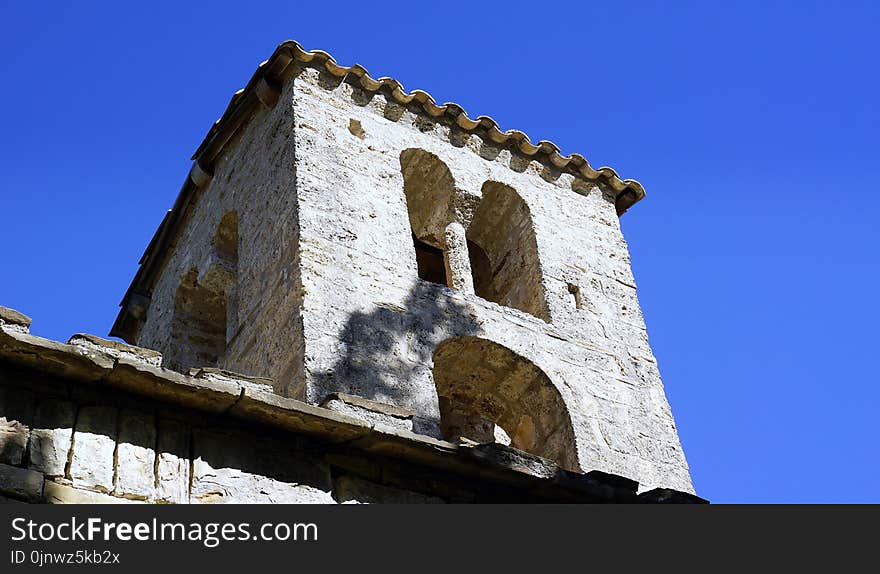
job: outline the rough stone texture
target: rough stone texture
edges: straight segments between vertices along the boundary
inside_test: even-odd
[[[18,366],[38,369],[61,378],[63,386],[63,379],[70,379],[96,381],[108,373],[114,366],[114,358],[102,352],[73,346],[35,336],[23,331],[10,330],[4,325],[0,325],[0,354],[13,359]]]
[[[0,326],[12,330],[27,333],[32,322],[31,318],[14,309],[6,307],[0,306]]]
[[[203,189],[157,281],[137,344],[162,351],[166,358],[182,351],[218,367],[274,380],[276,393],[318,404],[337,391],[413,410],[416,431],[438,437],[465,424],[481,437],[508,436],[523,449],[539,450],[544,435],[554,437],[542,452],[572,470],[600,470],[637,479],[644,489],[664,487],[692,492],[690,476],[646,331],[612,193],[601,184],[558,172],[445,122],[433,119],[311,67],[296,64],[274,107],[257,112],[214,162],[211,182]],[[449,366],[452,372],[472,371],[479,382],[471,389],[461,377],[445,399],[452,401],[445,409],[438,391],[437,353],[443,342],[472,342],[463,352],[470,361]],[[531,379],[508,389],[497,387],[504,367],[479,370],[489,356],[479,351],[489,342],[507,348]],[[413,238],[443,253],[449,275],[443,285],[420,278]],[[180,329],[197,293],[223,311],[185,333]],[[230,213],[235,215],[235,250],[227,244]],[[537,397],[524,413],[514,398],[521,395]]]
[[[139,361],[156,366],[160,366],[162,362],[162,356],[159,352],[114,341],[88,334],[75,334],[68,340],[68,344],[83,348],[102,352],[111,356],[118,358],[122,357],[130,360]]]
[[[263,502],[420,502],[437,499],[452,502],[639,502],[701,502],[695,497],[666,489],[653,490],[636,499],[636,483],[628,478],[595,471],[585,474],[567,472],[548,459],[497,443],[479,444],[467,439],[455,444],[380,422],[367,423],[362,419],[378,415],[412,423],[414,415],[402,408],[343,394],[330,395],[329,400],[358,409],[359,418],[262,391],[242,387],[239,397],[226,411],[217,411],[217,399],[210,392],[192,393],[197,382],[174,372],[150,367],[153,385],[140,384],[120,389],[103,381],[98,384],[73,378],[63,380],[30,367],[46,348],[52,358],[44,367],[51,372],[67,372],[63,361],[78,362],[82,355],[71,345],[62,354],[43,340],[10,352],[0,348],[0,419],[34,421],[28,440],[29,456],[22,457],[20,466],[5,464],[0,475],[0,496],[17,500],[40,501],[39,484],[44,484],[44,502],[108,502],[133,501],[167,503]],[[113,367],[130,376],[127,364],[119,363]],[[43,476],[42,468],[49,468],[53,474]],[[25,370],[14,361],[24,361]]]
[[[373,483],[360,478],[346,475],[334,480],[336,500],[340,503],[388,503],[405,504],[444,503],[445,501],[436,497],[426,496],[418,493]]]
[[[0,463],[18,466],[24,461],[28,440],[33,419],[35,400],[33,392],[27,390],[10,387],[0,387],[0,441]]]
[[[116,447],[117,427],[117,411],[114,407],[100,406],[83,406],[79,411],[73,441],[74,445],[70,468],[70,477],[75,487],[89,488],[104,492],[111,492],[114,488],[114,456]]]
[[[20,465],[22,461],[27,445],[29,430],[26,425],[17,420],[9,420],[4,417],[0,418],[0,463],[4,463],[14,465]]]
[[[220,367],[242,374],[269,378],[276,381],[276,391],[287,396],[302,396],[304,343],[301,336],[302,287],[299,278],[299,226],[295,188],[295,153],[291,141],[294,126],[288,103],[258,114],[258,119],[240,136],[239,143],[218,163],[212,180],[218,189],[202,196],[180,240],[188,248],[172,261],[154,289],[153,300],[167,301],[169,305],[152,306],[137,343],[160,351],[172,360],[180,345],[192,345],[193,340],[180,332],[173,338],[175,317],[187,312],[178,303],[184,303],[186,293],[177,294],[182,284],[191,290],[206,285],[219,259],[216,238],[224,216],[237,212],[237,282],[234,295],[228,286],[216,290],[228,296],[226,333],[231,324],[238,325],[234,334],[227,336],[225,357],[216,364],[199,364],[192,367]],[[251,155],[256,148],[263,150],[259,156]]]
[[[320,463],[311,461],[305,456],[292,454],[281,445],[265,439],[255,444],[246,437],[231,433],[212,431],[197,431],[194,435],[194,450],[192,502],[207,503],[327,503],[332,502],[329,468]]]
[[[184,503],[189,501],[190,473],[190,462],[189,457],[190,449],[189,428],[183,423],[169,419],[160,419],[158,425],[159,435],[156,468],[156,500],[165,503]]]
[[[125,462],[117,466],[116,482],[114,494],[128,498],[144,500],[151,498],[154,493],[156,481],[154,474],[156,434],[155,418],[152,414],[127,409],[121,411],[119,417],[119,434],[117,450],[117,459]]]
[[[16,467],[4,464],[0,464],[0,494],[27,501],[35,502],[40,500],[43,490],[43,474],[35,471]]]
[[[55,399],[49,399],[39,403],[35,412],[34,425],[29,437],[29,450],[30,467],[49,476],[65,476],[71,447],[76,410],[76,406],[72,403]]]
[[[43,501],[48,504],[116,504],[133,503],[133,501],[79,488],[75,488],[71,486],[51,481],[46,481],[44,486]]]
[[[413,413],[404,409],[342,393],[333,393],[326,398],[321,406],[333,411],[338,412],[362,419],[377,428],[386,429],[393,429],[413,431]]]
[[[445,259],[447,276],[449,280],[449,286],[466,294],[474,294],[474,281],[472,269],[468,254],[468,250],[466,232],[463,226],[457,222],[452,222],[446,226],[444,235],[445,239]]]
[[[272,392],[273,388],[273,383],[272,379],[244,375],[216,368],[200,368],[191,370],[190,374],[197,379],[201,379],[211,381],[236,384],[249,389]]]

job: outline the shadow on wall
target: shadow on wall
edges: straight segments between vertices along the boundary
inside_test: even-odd
[[[448,166],[435,154],[411,147],[399,155],[418,278],[402,305],[378,303],[373,311],[351,314],[338,338],[338,348],[323,349],[339,357],[331,368],[314,376],[308,400],[319,404],[331,392],[343,392],[413,410],[414,431],[454,441],[464,438],[481,443],[500,442],[554,460],[570,470],[578,467],[573,430],[565,403],[549,377],[528,359],[497,343],[478,337],[481,330],[474,310],[453,295],[470,289],[480,298],[523,311],[549,321],[530,208],[514,188],[495,182],[485,182],[480,201],[466,200]]]
[[[441,418],[441,432],[445,438],[466,437],[481,443],[500,442],[530,453],[555,461],[564,468],[575,471],[579,468],[575,437],[567,406],[563,398],[546,373],[529,360],[500,344],[480,337],[460,336],[443,341],[433,354],[433,373],[439,399]]]
[[[464,438],[480,443],[499,442],[555,461],[564,468],[577,471],[580,467],[573,429],[567,405],[549,377],[531,361],[500,344],[479,336],[482,330],[473,310],[465,303],[450,296],[447,287],[419,280],[408,295],[402,307],[381,304],[373,313],[352,313],[341,333],[339,358],[329,370],[316,374],[315,402],[319,402],[331,392],[343,392],[414,410],[414,432],[454,441]]]
[[[339,358],[330,369],[316,374],[314,379],[317,389],[316,403],[332,392],[343,392],[414,410],[417,415],[417,432],[439,437],[439,412],[431,372],[432,354],[441,341],[450,337],[480,334],[480,329],[473,312],[466,304],[450,296],[444,286],[424,281],[417,281],[408,294],[402,306],[379,303],[374,311],[368,313],[356,312],[349,317],[339,337]]]

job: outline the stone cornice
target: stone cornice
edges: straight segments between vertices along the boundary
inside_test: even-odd
[[[185,375],[155,365],[155,351],[124,345],[89,335],[76,335],[66,344],[35,336],[9,325],[0,325],[0,371],[14,369],[39,373],[71,383],[95,384],[101,389],[139,396],[178,407],[200,411],[209,415],[228,417],[280,431],[307,435],[327,443],[342,445],[369,454],[398,459],[449,473],[519,489],[547,500],[578,502],[706,502],[696,496],[667,489],[658,489],[637,495],[637,483],[627,478],[596,471],[583,474],[567,471],[548,460],[499,444],[455,444],[408,431],[377,426],[354,417],[261,390],[229,378],[222,380]]]

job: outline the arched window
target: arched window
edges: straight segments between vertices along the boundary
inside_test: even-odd
[[[463,336],[446,340],[439,345],[433,355],[433,375],[439,399],[441,432],[449,440],[465,437],[478,442],[508,442],[511,446],[554,461],[564,468],[577,471],[579,467],[573,429],[564,400],[548,376],[532,362],[500,344],[474,336]]]
[[[221,284],[216,287],[225,293],[227,301],[226,339],[227,343],[231,341],[238,331],[238,286],[237,282],[238,270],[238,256],[239,240],[237,211],[229,211],[221,220],[213,241],[215,260],[212,264],[218,268],[218,274]]]
[[[480,297],[499,304],[519,309],[549,322],[549,315],[542,280],[536,240],[529,207],[513,188],[497,182],[490,181],[483,184],[482,199],[467,230],[467,242],[475,292]]]
[[[451,173],[447,166],[435,155],[420,149],[406,149],[399,155],[404,182],[404,189],[419,277],[431,282],[449,285],[445,255],[446,247],[444,234],[446,226],[453,220],[453,201],[455,194],[455,184]]]
[[[221,367],[226,354],[227,346],[237,329],[237,289],[238,235],[237,216],[234,211],[226,214],[222,219],[213,240],[211,256],[205,265],[205,272],[200,276],[196,268],[191,269],[182,279],[176,293],[171,329],[171,343],[164,355],[164,362],[166,367],[183,372],[195,367]]]

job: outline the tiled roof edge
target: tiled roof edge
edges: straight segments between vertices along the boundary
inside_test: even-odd
[[[138,323],[148,306],[155,280],[185,218],[189,206],[193,204],[200,188],[206,187],[211,180],[214,162],[234,135],[259,108],[274,106],[279,97],[284,71],[293,61],[322,68],[339,79],[347,76],[366,90],[383,93],[400,104],[420,107],[426,115],[435,118],[448,117],[463,131],[477,134],[511,150],[559,170],[590,181],[600,182],[616,191],[615,202],[618,215],[622,215],[626,210],[645,196],[645,190],[639,182],[630,179],[622,180],[611,167],[593,168],[583,155],[575,153],[564,157],[554,143],[543,140],[534,145],[525,133],[517,130],[502,131],[495,120],[485,115],[472,120],[460,105],[453,103],[437,104],[428,93],[420,90],[407,92],[396,79],[385,77],[374,80],[361,65],[341,66],[327,53],[319,50],[307,51],[297,42],[290,40],[281,43],[267,60],[261,63],[245,87],[235,93],[223,114],[214,124],[192,157],[194,163],[172,208],[166,215],[140,260],[138,270],[120,304],[121,308],[109,334],[133,343]]]
[[[239,106],[251,92],[259,90],[260,80],[273,70],[283,69],[293,60],[314,66],[320,66],[334,76],[342,78],[349,75],[364,89],[371,92],[381,92],[391,96],[398,104],[409,105],[415,102],[429,117],[438,118],[444,116],[452,119],[458,127],[467,132],[478,132],[497,144],[510,146],[525,156],[591,181],[600,181],[608,185],[620,196],[627,195],[623,205],[618,207],[620,214],[645,196],[645,190],[638,181],[631,179],[621,179],[613,168],[605,166],[594,169],[583,155],[576,153],[564,156],[557,145],[543,139],[534,145],[526,134],[518,130],[503,131],[495,120],[487,115],[472,119],[461,106],[451,101],[438,105],[430,94],[421,90],[406,91],[400,82],[391,77],[372,78],[364,67],[358,64],[347,66],[339,65],[329,53],[319,50],[306,51],[297,41],[289,40],[280,44],[269,59],[260,64],[246,87],[234,94],[225,112],[214,124],[191,159],[198,160],[219,137],[228,122],[235,116]]]

